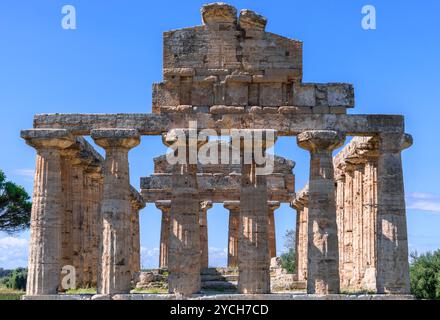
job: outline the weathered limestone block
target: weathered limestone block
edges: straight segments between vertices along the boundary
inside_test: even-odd
[[[332,151],[342,145],[345,138],[343,134],[335,131],[309,131],[301,133],[297,138],[298,145],[302,148],[310,151],[311,156],[310,167],[309,196],[308,227],[308,268],[307,293],[327,294],[338,293],[340,289],[339,274],[338,239],[337,231],[336,212],[335,190],[334,171],[332,157]]]
[[[201,11],[203,23],[209,25],[209,24],[226,23],[235,23],[237,19],[237,10],[233,7],[227,4],[219,2],[207,4],[202,7]]]
[[[280,206],[280,202],[276,201],[269,201],[268,204],[268,231],[269,253],[269,258],[273,258],[277,256],[276,249],[276,241],[275,222],[274,211],[278,209]]]
[[[258,14],[253,11],[246,9],[240,10],[240,14],[238,22],[239,26],[246,31],[253,31],[251,30],[260,31],[265,31],[265,28],[267,23],[267,19],[264,17]]]
[[[74,139],[67,130],[52,130],[48,129],[42,130],[22,130],[21,137],[31,146],[37,150],[37,155],[31,219],[31,228],[27,286],[27,295],[48,295],[57,293],[60,285],[60,281],[62,250],[62,217],[64,210],[63,202],[61,169],[61,150],[66,149],[74,143]]]
[[[412,136],[405,134],[379,134],[379,150],[377,179],[378,197],[377,222],[377,289],[378,293],[406,294],[410,292],[409,278],[408,245],[404,188],[402,166],[401,151],[406,148],[412,146]]]
[[[129,220],[131,211],[129,173],[128,153],[130,149],[138,145],[140,141],[139,133],[135,130],[125,129],[103,129],[92,131],[91,136],[97,144],[105,149],[106,155],[103,168],[104,182],[103,198],[102,203],[103,235],[102,242],[103,246],[101,260],[101,277],[98,287],[99,294],[106,294],[127,293],[130,289],[131,274],[130,267],[130,255],[129,248],[133,245],[130,241],[130,222]]]
[[[161,201],[156,201],[155,203],[157,208],[161,210],[162,214],[161,222],[160,243],[159,264],[159,268],[166,269],[168,266],[168,245],[170,229],[170,217],[169,217],[171,206],[171,200],[163,200]]]
[[[233,268],[238,267],[238,229],[240,209],[240,201],[226,201],[223,203],[225,208],[229,210],[229,217],[228,240],[228,267]]]
[[[200,232],[200,238],[201,260],[201,268],[208,268],[209,263],[208,242],[208,231],[207,216],[207,212],[213,205],[211,201],[202,201],[200,204],[200,214],[199,218]]]

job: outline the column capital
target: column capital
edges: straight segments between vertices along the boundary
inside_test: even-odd
[[[102,166],[102,164],[94,161],[90,162],[92,163],[89,163],[85,170],[85,174],[87,174],[91,179],[95,179],[98,180],[103,179]]]
[[[132,190],[131,197],[131,204],[132,208],[138,211],[144,208],[145,208],[145,201],[144,203],[142,196],[136,191],[135,193],[135,190]]]
[[[212,208],[213,206],[213,205],[212,201],[201,201],[200,204],[200,208],[203,210],[208,210]]]
[[[28,130],[21,130],[21,137],[25,140],[27,144],[33,147],[38,150],[41,149],[57,149],[61,150],[70,147],[75,141],[74,135],[71,135],[69,131],[64,129],[32,129]]]
[[[203,135],[199,135],[196,128],[176,128],[170,130],[167,132],[162,134],[162,141],[165,146],[169,147],[172,145],[178,147],[184,147],[188,146],[188,140],[192,137],[194,137],[196,141],[198,150],[202,146],[208,142],[208,136]]]
[[[413,139],[412,135],[405,133],[379,133],[379,153],[388,152],[399,152],[412,146],[413,144]]]
[[[134,129],[96,129],[91,131],[91,136],[95,142],[97,144],[105,149],[108,148],[117,148],[130,149],[136,147],[140,142],[140,135],[138,131]]]
[[[310,151],[314,153],[322,151],[326,151],[330,152],[339,147],[342,146],[345,140],[345,134],[337,131],[329,130],[314,130],[303,132],[297,136],[297,141],[298,145],[302,148]]]
[[[224,209],[225,208],[229,210],[239,210],[240,208],[240,201],[227,201],[223,202]]]
[[[167,212],[169,212],[171,208],[171,200],[159,200],[155,202],[156,207],[160,210]]]
[[[280,206],[280,202],[278,201],[268,201],[268,209],[272,211],[273,211],[277,210]]]

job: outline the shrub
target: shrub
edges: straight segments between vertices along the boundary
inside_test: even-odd
[[[419,299],[440,299],[440,250],[433,252],[428,252],[419,256],[417,253],[412,253],[411,256],[412,260],[410,266],[411,293]]]
[[[11,289],[18,290],[23,290],[23,292],[26,288],[27,274],[27,270],[23,268],[16,268],[12,273],[7,279],[7,281],[5,281],[6,287]]]

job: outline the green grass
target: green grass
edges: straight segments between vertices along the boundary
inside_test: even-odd
[[[363,290],[355,291],[354,289],[353,291],[347,290],[343,290],[339,293],[345,295],[369,295],[376,294],[376,292],[375,291]]]
[[[4,287],[0,287],[0,300],[20,300],[21,298],[25,293],[24,291],[17,290],[11,289]]]
[[[77,289],[70,289],[65,293],[71,295],[89,294],[97,294],[97,289],[95,288],[79,288]]]

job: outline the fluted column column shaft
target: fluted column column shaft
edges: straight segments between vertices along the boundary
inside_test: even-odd
[[[240,201],[228,201],[224,203],[224,207],[229,210],[229,214],[228,237],[228,267],[232,268],[236,268],[238,265],[238,221],[240,213]]]
[[[170,220],[169,216],[171,205],[171,201],[156,201],[156,207],[161,210],[162,214],[161,219],[160,245],[159,260],[159,268],[165,269],[168,268],[168,246],[170,227]]]
[[[130,253],[129,248],[132,246],[130,234],[130,217],[131,209],[128,154],[129,150],[139,144],[139,135],[136,130],[122,129],[105,129],[101,130],[92,130],[92,137],[96,143],[105,149],[106,155],[103,166],[104,184],[103,197],[101,210],[102,214],[102,227],[103,231],[102,236],[101,277],[98,288],[98,292],[102,294],[128,293],[130,289],[131,274],[130,267]]]
[[[60,275],[62,259],[62,217],[64,210],[62,189],[61,164],[61,150],[66,148],[73,144],[73,137],[65,130],[27,130],[20,133],[29,145],[33,146],[37,151],[31,220],[30,229],[30,246],[28,262],[27,295],[38,295],[57,294],[60,284]]]
[[[211,207],[212,209],[212,202],[208,201],[204,201],[200,203],[200,214],[199,218],[200,232],[200,239],[201,261],[201,268],[208,268],[209,263],[208,240],[208,231],[207,216],[207,212]]]
[[[404,186],[401,153],[402,150],[412,145],[412,136],[401,134],[388,133],[379,135],[378,180],[377,190],[378,198],[377,223],[377,289],[379,293],[384,293],[405,294],[410,292],[409,278],[408,246]]]
[[[299,146],[310,151],[311,158],[310,165],[309,198],[308,225],[308,266],[307,293],[326,294],[339,293],[340,288],[339,275],[338,237],[337,232],[335,188],[334,171],[332,153],[333,150],[342,145],[345,137],[340,133],[333,131],[309,131],[302,133],[297,137]]]
[[[268,236],[269,258],[272,258],[277,256],[276,249],[276,238],[275,219],[274,212],[280,207],[280,203],[278,202],[272,202],[272,201],[268,203]]]
[[[193,155],[192,142],[197,146],[197,142],[192,139],[194,133],[192,129],[177,129],[169,131],[164,138],[165,143],[175,148],[179,159],[173,168],[172,183],[172,194],[170,214],[170,229],[168,245],[168,268],[169,272],[168,283],[170,293],[176,293],[184,296],[188,296],[199,291],[201,287],[200,276],[200,263],[201,259],[200,252],[199,199],[199,195],[197,181],[197,161],[194,165],[190,159]],[[180,154],[180,152],[185,152],[185,154]]]
[[[270,292],[270,265],[268,235],[268,206],[267,183],[266,175],[262,174],[256,174],[260,167],[256,162],[256,157],[259,149],[264,155],[266,148],[271,147],[275,142],[268,139],[271,136],[275,138],[275,132],[270,130],[264,130],[260,131],[254,130],[244,131],[242,133],[251,135],[252,139],[241,138],[241,179],[239,229],[238,248],[238,262],[239,272],[238,289],[240,293],[255,294],[262,294]],[[253,152],[247,156],[245,152]],[[245,158],[250,155],[249,159]]]

